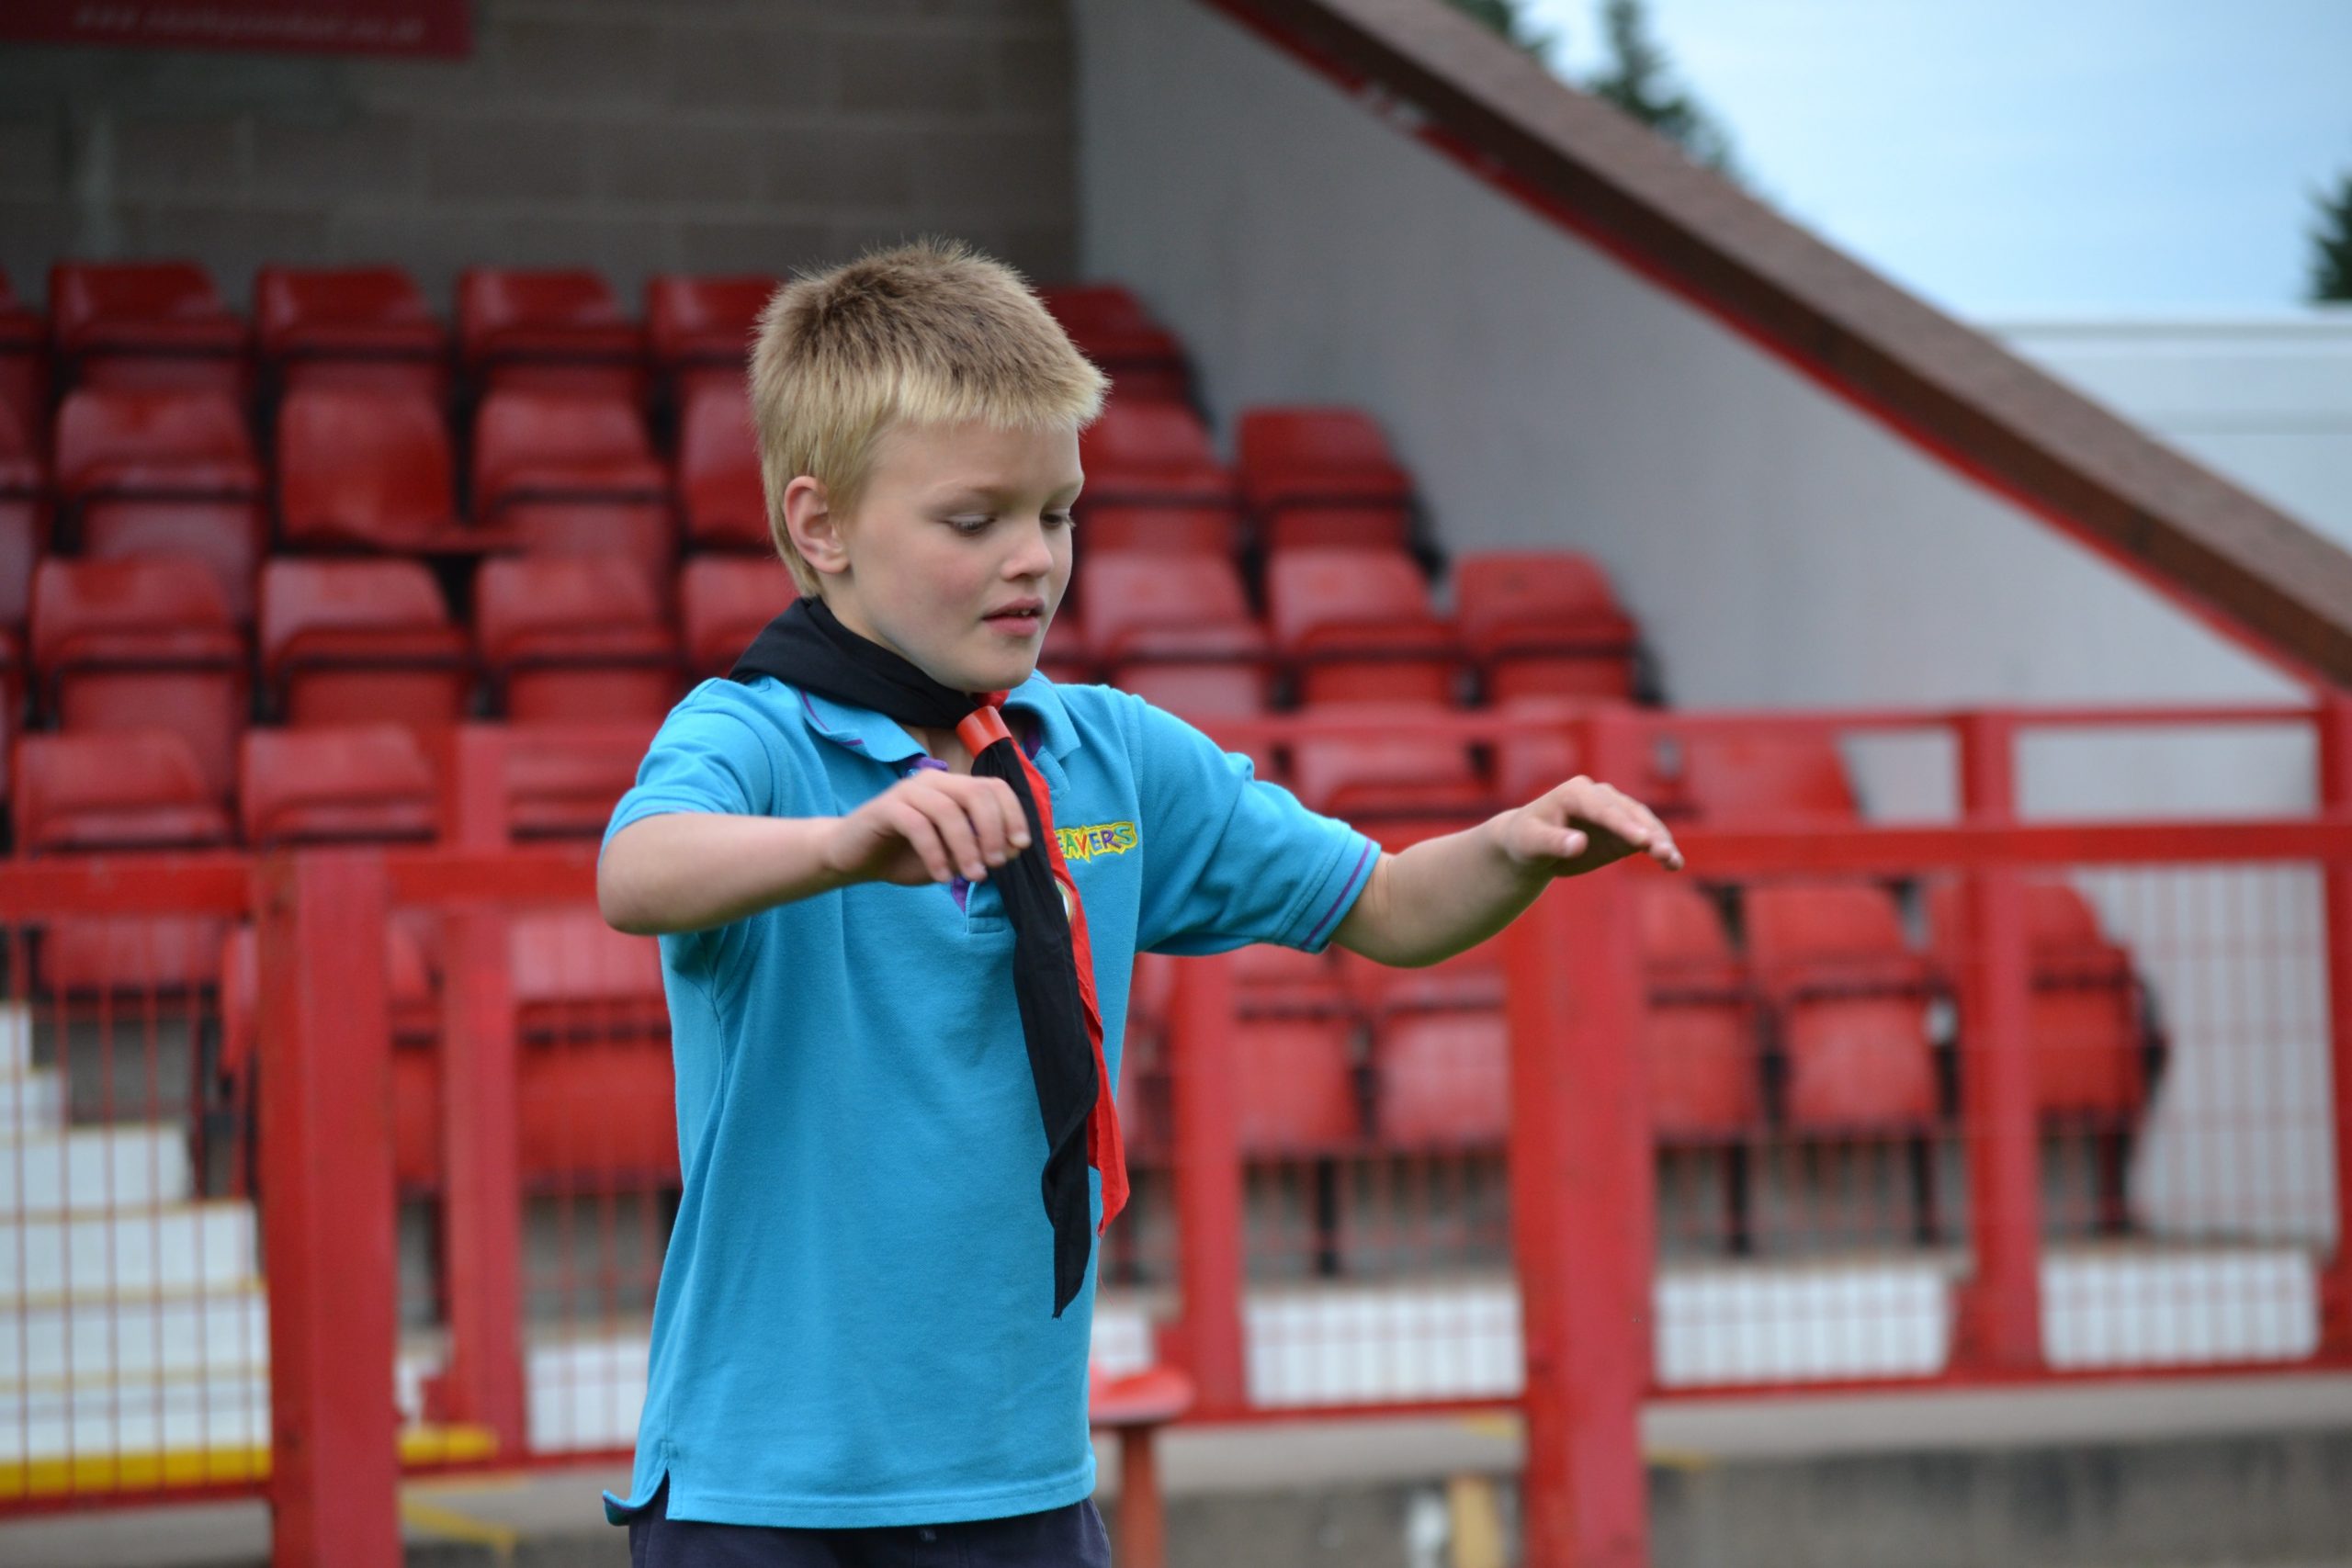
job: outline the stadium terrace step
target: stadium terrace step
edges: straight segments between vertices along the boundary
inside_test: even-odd
[[[123,1122],[38,1132],[18,1138],[0,1131],[0,1215],[29,1217],[62,1213],[101,1213],[129,1205],[152,1205],[184,1201],[191,1196],[192,1184],[186,1133],[175,1125],[155,1122]]]

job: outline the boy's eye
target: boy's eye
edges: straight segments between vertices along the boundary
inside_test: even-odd
[[[1044,521],[1052,525],[1063,527],[1072,527],[1075,520],[1073,514],[1068,512],[1046,513]]]

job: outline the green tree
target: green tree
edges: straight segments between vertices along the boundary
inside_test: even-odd
[[[1549,69],[1552,63],[1552,51],[1558,39],[1555,33],[1535,28],[1522,13],[1522,0],[1448,0],[1449,5],[1476,20],[1484,24]]]
[[[2332,197],[2324,192],[2313,193],[2313,200],[2319,210],[2320,227],[2311,232],[2315,250],[2312,265],[2311,299],[2314,302],[2352,301],[2352,170],[2339,176],[2338,187]]]
[[[1735,166],[1730,139],[1704,108],[1673,81],[1665,51],[1650,36],[1641,0],[1606,0],[1600,26],[1609,54],[1608,63],[1580,85],[1677,144],[1692,161],[1736,181],[1741,177]]]

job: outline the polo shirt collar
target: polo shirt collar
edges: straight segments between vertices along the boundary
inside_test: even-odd
[[[812,733],[886,764],[899,763],[924,754],[922,750],[900,725],[876,711],[852,706],[796,687],[786,687]],[[1058,761],[1079,746],[1079,738],[1057,690],[1050,681],[1035,672],[1007,698],[1007,706],[1033,713],[1040,726],[1039,752]]]

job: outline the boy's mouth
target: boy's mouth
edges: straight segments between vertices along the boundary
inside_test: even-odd
[[[1032,636],[1044,625],[1045,606],[1040,599],[1023,599],[1012,602],[986,614],[981,619],[991,627],[1013,636]]]

